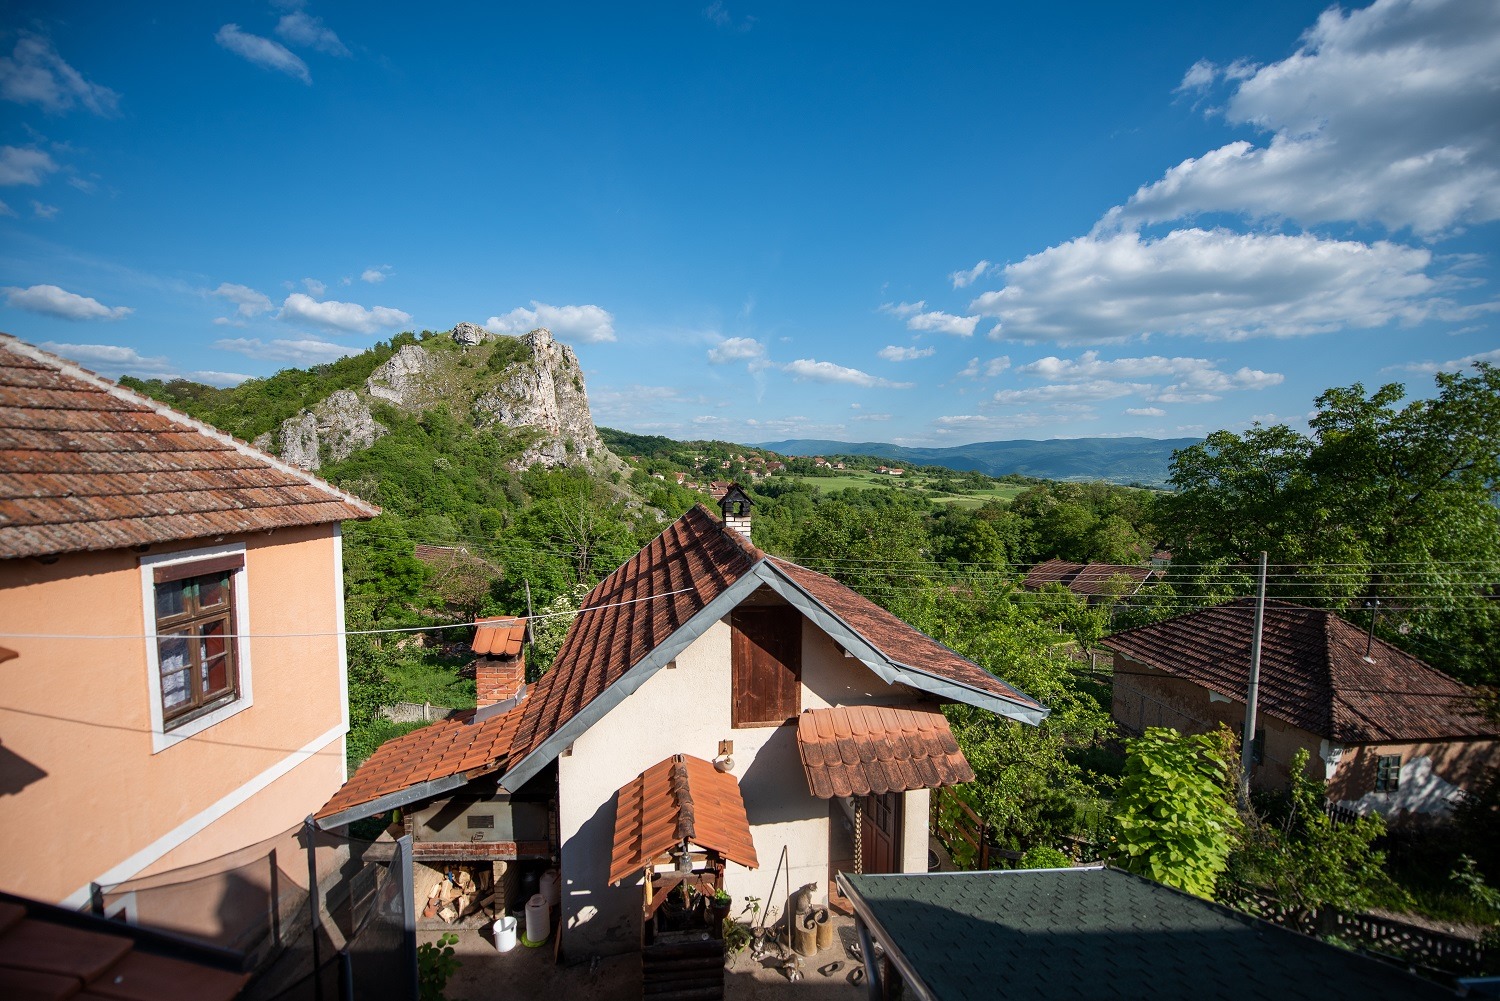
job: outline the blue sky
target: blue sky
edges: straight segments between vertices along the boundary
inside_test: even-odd
[[[404,6],[281,1],[197,4],[27,3],[7,5],[0,37],[0,328],[109,375],[186,376],[222,385],[351,353],[404,329],[446,330],[464,319],[513,334],[544,324],[580,354],[597,422],[637,432],[754,442],[801,436],[939,446],[991,439],[1134,435],[1176,437],[1271,420],[1299,424],[1326,387],[1399,381],[1426,395],[1434,372],[1500,358],[1500,3],[1420,0],[1326,9],[1321,2],[966,5],[752,3]]]

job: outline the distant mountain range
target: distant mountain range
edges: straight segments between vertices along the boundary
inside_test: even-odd
[[[813,439],[799,439],[760,443],[754,446],[786,455],[810,456],[839,454],[878,457],[904,464],[941,466],[961,471],[976,470],[994,477],[1012,473],[1052,480],[1102,480],[1121,484],[1166,485],[1173,452],[1200,442],[1199,438],[1158,439],[1123,437],[980,442],[943,448],[910,448],[887,443],[855,443]]]

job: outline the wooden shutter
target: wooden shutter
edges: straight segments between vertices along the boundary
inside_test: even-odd
[[[800,711],[801,665],[801,614],[792,606],[741,606],[731,614],[732,640],[732,726],[739,727],[780,725],[795,718]]]

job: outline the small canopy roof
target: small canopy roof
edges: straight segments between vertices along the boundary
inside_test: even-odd
[[[518,655],[525,638],[526,621],[524,617],[502,616],[476,619],[476,631],[472,644],[474,654],[498,658],[512,658]]]
[[[614,884],[632,876],[672,847],[686,840],[751,869],[759,866],[738,781],[730,774],[717,771],[711,763],[695,757],[677,754],[648,769],[617,791],[615,833],[609,880]]]
[[[799,716],[797,742],[810,790],[815,797],[826,798],[888,793],[952,785],[973,780],[975,776],[941,712],[923,707],[856,706],[809,710]]]

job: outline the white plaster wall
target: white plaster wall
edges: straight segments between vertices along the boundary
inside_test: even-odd
[[[611,888],[607,882],[614,827],[614,792],[645,770],[677,752],[713,760],[721,740],[733,740],[734,776],[739,780],[760,865],[755,871],[730,863],[725,887],[734,897],[731,913],[738,916],[747,896],[759,897],[764,907],[784,848],[789,869],[778,881],[776,907],[784,912],[788,889],[815,884],[814,900],[826,901],[830,803],[811,796],[796,746],[796,726],[731,728],[730,630],[725,620],[714,624],[676,659],[675,667],[662,669],[573,743],[572,752],[560,758],[559,822],[562,852],[564,950],[573,958],[626,951],[639,947],[639,879]],[[847,658],[822,631],[804,618],[802,708],[909,700],[914,693],[903,686],[887,685],[856,659]],[[907,795],[907,825],[922,829],[906,836],[908,870],[926,871],[926,791]]]
[[[929,830],[928,817],[931,790],[919,789],[904,793],[901,871],[907,873],[924,873],[928,871]]]

